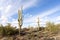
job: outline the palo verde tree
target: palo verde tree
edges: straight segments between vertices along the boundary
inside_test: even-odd
[[[18,10],[18,20],[19,30],[19,34],[20,36],[21,29],[23,22],[23,21],[22,17],[23,19],[22,14],[22,6],[20,10]]]

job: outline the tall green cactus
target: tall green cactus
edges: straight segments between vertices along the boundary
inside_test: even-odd
[[[22,14],[22,7],[21,10],[18,10],[18,20],[19,30],[19,34],[20,36],[21,28],[23,23]]]

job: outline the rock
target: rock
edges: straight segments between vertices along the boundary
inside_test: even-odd
[[[60,40],[60,37],[56,37],[56,40]]]
[[[43,39],[46,40],[55,40],[55,39],[51,37],[52,38],[48,37]]]
[[[9,38],[5,37],[1,39],[0,40],[9,40],[7,39]]]

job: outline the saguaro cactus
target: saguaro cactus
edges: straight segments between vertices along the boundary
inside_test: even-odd
[[[19,30],[19,34],[20,36],[21,28],[23,23],[22,14],[22,6],[20,10],[18,10],[18,20]]]
[[[40,21],[38,16],[37,21],[38,30],[40,30]]]

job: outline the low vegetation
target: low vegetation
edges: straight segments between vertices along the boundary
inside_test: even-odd
[[[22,28],[21,32],[20,33],[21,35],[19,37],[19,33],[18,28],[11,26],[12,25],[8,23],[6,26],[3,26],[1,23],[0,26],[0,37],[2,40],[5,36],[6,38],[6,40],[46,40],[51,39],[52,40],[53,39],[54,40],[54,38],[49,38],[55,36],[58,34],[59,34],[60,26],[60,24],[55,24],[52,22],[47,22],[45,27],[39,27],[39,30],[38,27],[34,28],[32,27],[26,28]]]

